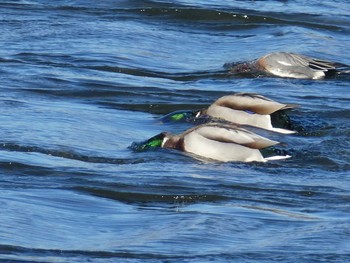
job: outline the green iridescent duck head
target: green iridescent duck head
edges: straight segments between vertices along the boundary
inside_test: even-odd
[[[197,125],[209,122],[212,119],[204,112],[206,112],[205,108],[204,110],[181,110],[172,112],[159,119],[163,123],[180,122],[184,122],[196,124]]]
[[[166,137],[167,137],[167,133],[163,132],[159,134],[154,136],[147,140],[142,142],[133,142],[131,146],[129,147],[133,150],[139,152],[148,150],[163,146],[163,143]]]
[[[187,110],[178,110],[180,111],[175,111],[170,113],[166,115],[161,118],[161,121],[165,123],[172,122],[189,122],[193,121],[196,117],[198,117],[200,113],[199,111]]]

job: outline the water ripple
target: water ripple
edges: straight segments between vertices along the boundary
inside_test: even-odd
[[[284,50],[349,64],[348,49],[350,19],[347,1],[240,1],[142,0],[102,1],[98,2],[58,0],[53,2],[37,0],[33,1],[1,1],[0,6],[1,37],[0,68],[0,185],[1,193],[0,234],[0,260],[15,262],[41,261],[46,262],[210,262],[348,262],[350,257],[348,216],[349,212],[350,157],[349,132],[349,74],[341,74],[337,78],[319,81],[249,76],[232,77],[226,74],[224,64],[255,59],[269,52]],[[181,151],[161,149],[137,154],[128,148],[132,142],[144,140],[162,131],[180,133],[191,127],[192,123],[162,123],[159,118],[172,111],[204,109],[221,96],[236,92],[257,92],[274,100],[301,105],[289,114],[299,133],[288,137],[259,130],[263,135],[281,141],[292,157],[286,161],[265,163],[216,163],[195,159]]]

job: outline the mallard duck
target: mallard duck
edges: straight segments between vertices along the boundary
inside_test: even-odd
[[[295,105],[287,104],[283,104],[254,93],[236,93],[236,94],[224,96],[217,100],[206,109],[199,111],[177,111],[169,114],[163,117],[164,121],[173,120],[187,120],[194,121],[200,119],[206,121],[208,116],[221,119],[230,122],[242,125],[247,125],[286,134],[291,134],[296,132],[290,129],[292,128],[291,122],[287,114],[285,114],[284,110],[296,107]]]
[[[235,64],[228,64],[230,73],[266,73],[275,76],[302,79],[322,79],[329,76],[334,76],[340,68],[349,67],[343,64],[314,58],[294,53],[280,52],[275,52],[266,55],[253,61],[234,65]]]
[[[279,142],[268,139],[254,133],[238,126],[232,124],[212,123],[200,125],[190,129],[179,135],[172,135],[166,132],[163,132],[141,143],[133,143],[131,148],[138,152],[157,147],[176,149],[209,159],[224,162],[236,161],[243,162],[265,162],[271,160],[275,160],[289,158],[290,156],[284,154],[280,156],[278,151],[270,147],[279,143]]]

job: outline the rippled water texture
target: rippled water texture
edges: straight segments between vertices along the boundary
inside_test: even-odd
[[[0,57],[0,259],[5,262],[350,262],[350,142],[350,115],[349,76],[317,81],[259,77],[228,76],[223,64],[254,59],[272,51],[288,51],[349,64],[350,6],[348,0],[326,1],[190,1],[67,1],[13,1],[0,1],[1,42]],[[127,148],[132,142],[144,140],[162,131],[181,132],[192,125],[188,123],[161,123],[158,118],[172,111],[204,108],[221,96],[235,92],[256,92],[280,102],[300,104],[288,114],[300,132],[295,135],[262,134],[284,143],[284,148],[293,156],[289,160],[265,164],[221,163],[198,160],[180,152],[165,149],[136,153]]]

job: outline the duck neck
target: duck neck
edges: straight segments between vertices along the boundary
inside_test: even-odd
[[[171,148],[178,149],[181,143],[180,144],[181,139],[180,141],[180,136],[176,135],[174,136],[166,136],[163,141],[162,146],[164,148]]]

